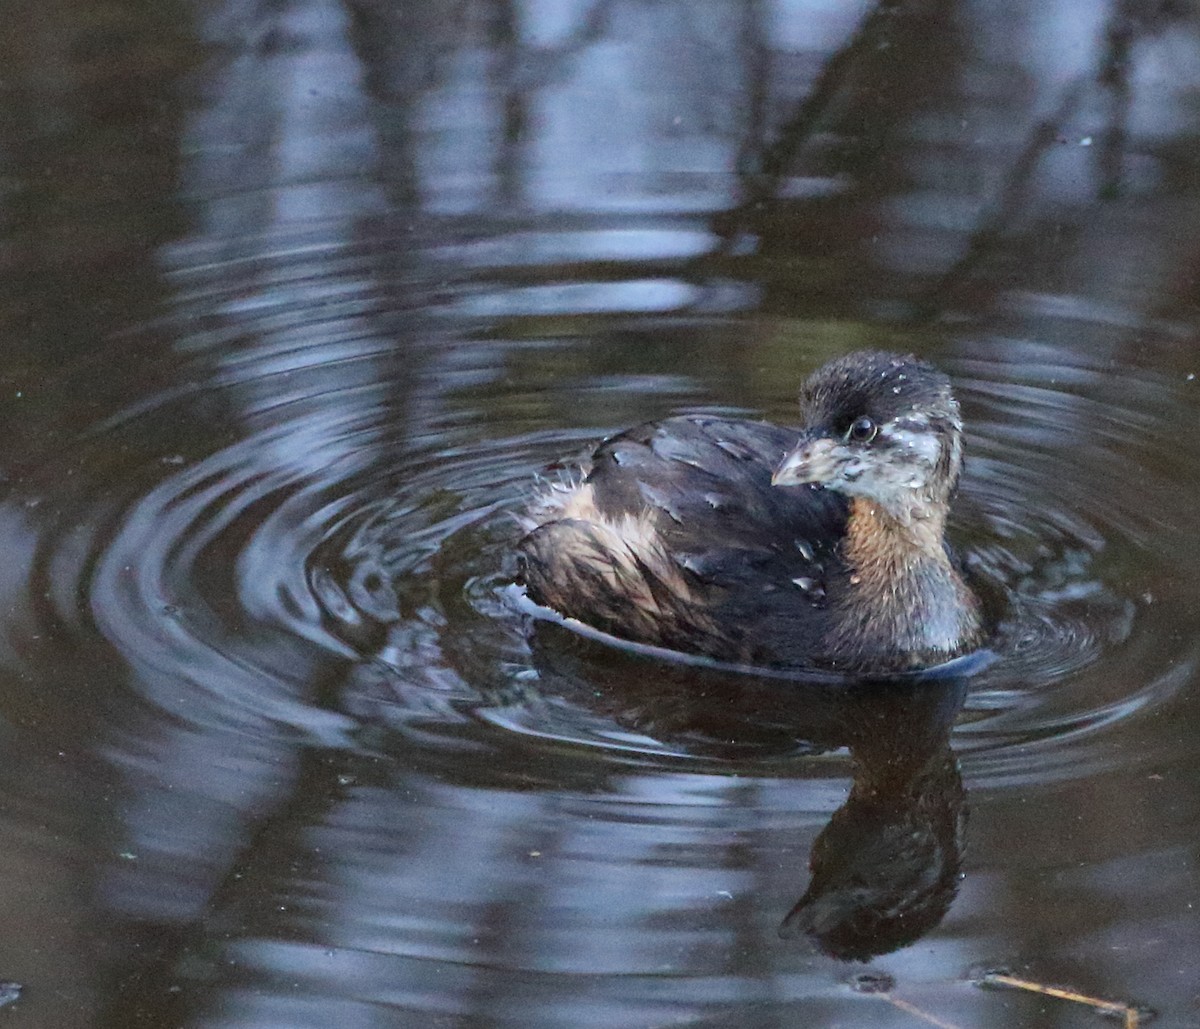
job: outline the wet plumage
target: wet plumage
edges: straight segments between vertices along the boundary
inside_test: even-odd
[[[602,442],[576,480],[541,493],[523,516],[528,531],[519,544],[522,580],[534,600],[616,636],[733,661],[786,666],[819,665],[853,671],[896,671],[946,660],[976,646],[980,635],[978,605],[946,550],[943,535],[947,506],[961,466],[961,419],[945,375],[912,357],[866,352],[843,356],[813,374],[800,396],[805,422],[801,431],[749,421],[688,415],[636,427]]]

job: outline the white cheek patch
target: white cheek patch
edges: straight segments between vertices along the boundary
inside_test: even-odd
[[[837,477],[828,484],[847,494],[871,498],[897,514],[911,510],[916,505],[930,500],[929,492],[941,455],[941,441],[927,419],[910,415],[881,425],[875,441],[865,449],[844,443],[837,448]]]
[[[879,435],[886,444],[898,451],[901,461],[911,456],[912,461],[919,461],[935,466],[940,456],[940,440],[926,419],[910,416],[885,423],[880,429]]]

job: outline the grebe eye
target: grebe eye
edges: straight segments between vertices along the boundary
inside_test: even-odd
[[[863,444],[871,442],[879,431],[873,420],[867,416],[861,416],[852,423],[847,433],[847,440]]]

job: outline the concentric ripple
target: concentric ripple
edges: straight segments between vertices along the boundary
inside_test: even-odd
[[[513,517],[547,469],[581,452],[608,427],[563,430],[523,416],[528,399],[519,382],[498,395],[489,414],[469,403],[448,404],[413,431],[412,410],[389,403],[399,388],[372,347],[343,363],[334,386],[326,368],[229,366],[224,386],[269,398],[230,445],[206,456],[160,455],[157,481],[118,512],[112,542],[80,565],[93,619],[131,665],[148,700],[188,720],[273,724],[336,742],[369,726],[440,741],[493,739],[496,732],[659,760],[712,756],[697,735],[656,735],[654,724],[633,724],[588,684],[552,675],[531,651],[529,613],[513,602],[511,550],[519,530]],[[951,530],[994,617],[993,662],[974,676],[955,742],[975,780],[998,784],[1086,774],[1097,767],[1146,757],[1103,747],[1105,729],[1166,703],[1197,666],[1196,647],[1172,622],[1178,572],[1171,555],[1171,468],[1152,464],[1157,439],[1168,430],[1152,401],[1179,387],[1148,371],[1111,386],[1098,370],[1062,364],[1051,350],[1019,363],[972,358],[950,363],[971,421],[970,461]],[[144,432],[144,419],[180,416],[170,399],[96,433],[90,446],[110,448]],[[605,379],[577,384],[576,399],[588,406],[642,384]],[[672,406],[701,405],[705,397],[670,384]],[[481,342],[476,381],[492,373],[491,356]],[[488,420],[507,404],[503,433]],[[803,752],[805,742],[794,734],[784,751]],[[461,352],[455,361],[466,382],[472,378]],[[1125,489],[1131,468],[1137,469],[1138,491]],[[1009,340],[997,352],[1021,350]]]
[[[1142,370],[1113,387],[1099,370],[1063,368],[1054,350],[1024,355],[1011,342],[948,359],[972,425],[969,465],[951,528],[995,624],[989,653],[934,681],[877,689],[818,676],[708,666],[595,638],[532,612],[512,585],[518,511],[543,475],[560,475],[604,433],[652,412],[716,409],[714,389],[680,373],[613,374],[602,359],[587,367],[592,338],[557,321],[553,340],[465,336],[409,350],[366,332],[356,348],[335,318],[336,361],[318,347],[273,348],[265,365],[240,351],[194,373],[195,388],[167,390],[93,427],[71,457],[87,475],[30,474],[10,488],[8,539],[26,541],[28,554],[9,558],[10,593],[28,597],[27,636],[85,641],[111,668],[101,711],[99,747],[119,772],[122,857],[103,884],[106,907],[138,923],[201,925],[205,951],[252,962],[270,980],[280,950],[313,931],[311,982],[327,974],[327,937],[413,994],[400,1002],[424,1012],[429,962],[485,977],[539,976],[531,997],[571,992],[591,953],[575,959],[561,935],[612,940],[604,980],[623,1002],[662,952],[695,954],[673,974],[649,977],[670,1003],[686,1003],[700,980],[718,1004],[738,1001],[742,979],[712,970],[738,930],[728,898],[745,896],[764,937],[757,946],[792,973],[797,997],[828,989],[807,955],[863,960],[905,946],[952,911],[964,858],[967,798],[1183,759],[1179,736],[1142,730],[1194,676],[1197,655],[1181,601],[1192,575],[1173,527],[1190,525],[1172,488],[1177,453],[1161,454],[1160,440],[1187,427],[1182,380]],[[508,933],[482,953],[477,939],[498,910],[520,911],[534,886],[526,950],[513,957]],[[226,930],[252,908],[279,920],[230,939]],[[633,897],[629,876],[663,875],[660,894]],[[780,420],[793,410],[788,388],[763,413]],[[692,323],[687,332],[728,340],[723,328]],[[262,880],[242,866],[257,859],[271,867]],[[798,353],[805,368],[829,354]],[[878,905],[858,903],[864,881]],[[986,360],[991,349],[1023,360]]]
[[[1005,361],[969,360],[952,367],[972,418],[972,463],[962,499],[968,563],[988,594],[1002,603],[995,644],[1002,658],[981,677],[967,703],[968,716],[957,731],[957,748],[967,755],[966,766],[984,781],[1018,784],[1066,775],[1082,776],[1117,763],[1161,759],[1164,754],[1106,749],[1103,729],[1163,706],[1194,673],[1200,649],[1179,625],[1179,590],[1186,581],[1176,561],[1186,552],[1178,527],[1188,524],[1174,483],[1176,454],[1161,444],[1174,432],[1172,394],[1180,398],[1188,380],[1146,370],[1112,376],[1111,369],[1050,348],[1006,339],[997,348]]]

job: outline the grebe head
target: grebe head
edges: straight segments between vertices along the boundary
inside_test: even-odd
[[[852,498],[861,497],[874,502],[896,521],[906,525],[920,519],[942,519],[962,466],[962,419],[947,376],[929,364],[914,357],[880,352],[855,352],[837,359],[812,374],[800,394],[806,426],[795,448],[786,454],[771,479],[776,486],[816,483]]]

